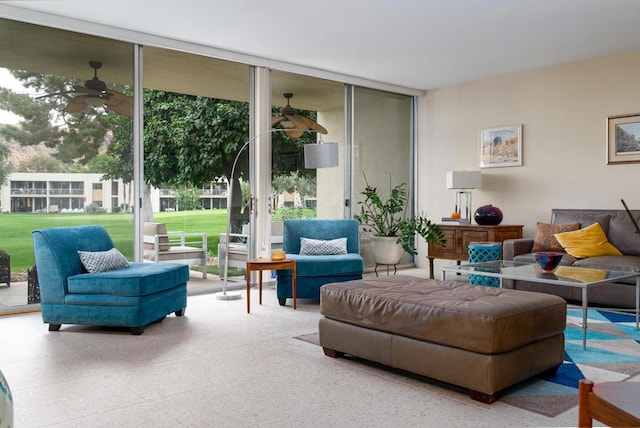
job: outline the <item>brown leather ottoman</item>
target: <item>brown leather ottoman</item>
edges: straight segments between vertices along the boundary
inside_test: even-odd
[[[547,294],[468,285],[460,282],[432,280],[406,276],[395,275],[384,277],[328,284],[321,288],[320,313],[325,316],[319,322],[320,342],[326,355],[334,357],[349,354],[469,389],[470,397],[486,403],[496,402],[503,389],[544,372],[555,373],[564,356],[564,331],[566,323],[566,302],[560,297]]]

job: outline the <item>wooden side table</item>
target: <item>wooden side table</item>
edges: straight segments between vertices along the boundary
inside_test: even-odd
[[[247,290],[247,313],[250,313],[250,298],[251,276],[251,271],[259,271],[259,304],[262,305],[262,271],[267,270],[290,269],[292,272],[292,279],[293,309],[296,310],[296,295],[297,291],[296,280],[296,264],[295,260],[283,259],[285,260],[273,260],[269,258],[255,258],[250,260],[246,264]]]
[[[579,384],[579,427],[592,427],[592,420],[595,419],[608,426],[617,427],[625,427],[640,426],[640,404],[637,397],[640,392],[640,382],[605,382],[594,385],[590,380],[582,379]]]
[[[428,243],[428,253],[427,257],[429,261],[430,274],[429,278],[434,280],[434,259],[439,259],[456,260],[460,265],[460,261],[468,259],[468,245],[472,242],[497,242],[501,243],[507,239],[517,239],[522,238],[523,229],[523,225],[499,225],[493,226],[471,225],[460,225],[438,224],[445,236],[446,242],[445,246]]]

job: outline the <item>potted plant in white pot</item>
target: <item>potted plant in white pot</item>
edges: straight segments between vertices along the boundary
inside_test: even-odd
[[[372,233],[373,256],[376,264],[394,265],[398,263],[404,251],[412,255],[418,255],[415,246],[415,238],[416,234],[422,237],[426,242],[444,245],[446,241],[443,232],[438,226],[422,215],[407,216],[407,197],[406,182],[392,187],[390,179],[390,190],[389,195],[385,200],[376,187],[369,185],[365,177],[365,188],[361,193],[364,197],[363,201],[359,202],[361,209],[359,214],[353,216],[363,227],[363,231]]]

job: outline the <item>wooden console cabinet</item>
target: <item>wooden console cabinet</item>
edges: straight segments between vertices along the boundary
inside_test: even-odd
[[[517,239],[522,238],[523,225],[499,225],[495,226],[467,225],[456,225],[438,224],[445,236],[446,242],[444,246],[429,243],[427,257],[429,260],[430,278],[434,280],[434,259],[438,259],[455,260],[459,262],[468,259],[468,245],[472,242],[502,242],[507,239]]]

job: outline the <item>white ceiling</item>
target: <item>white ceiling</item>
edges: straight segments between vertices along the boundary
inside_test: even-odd
[[[24,8],[209,46],[414,89],[424,90],[613,53],[640,49],[640,0],[319,0],[315,1],[265,0],[111,0],[102,2],[69,0],[14,0],[1,3]]]

